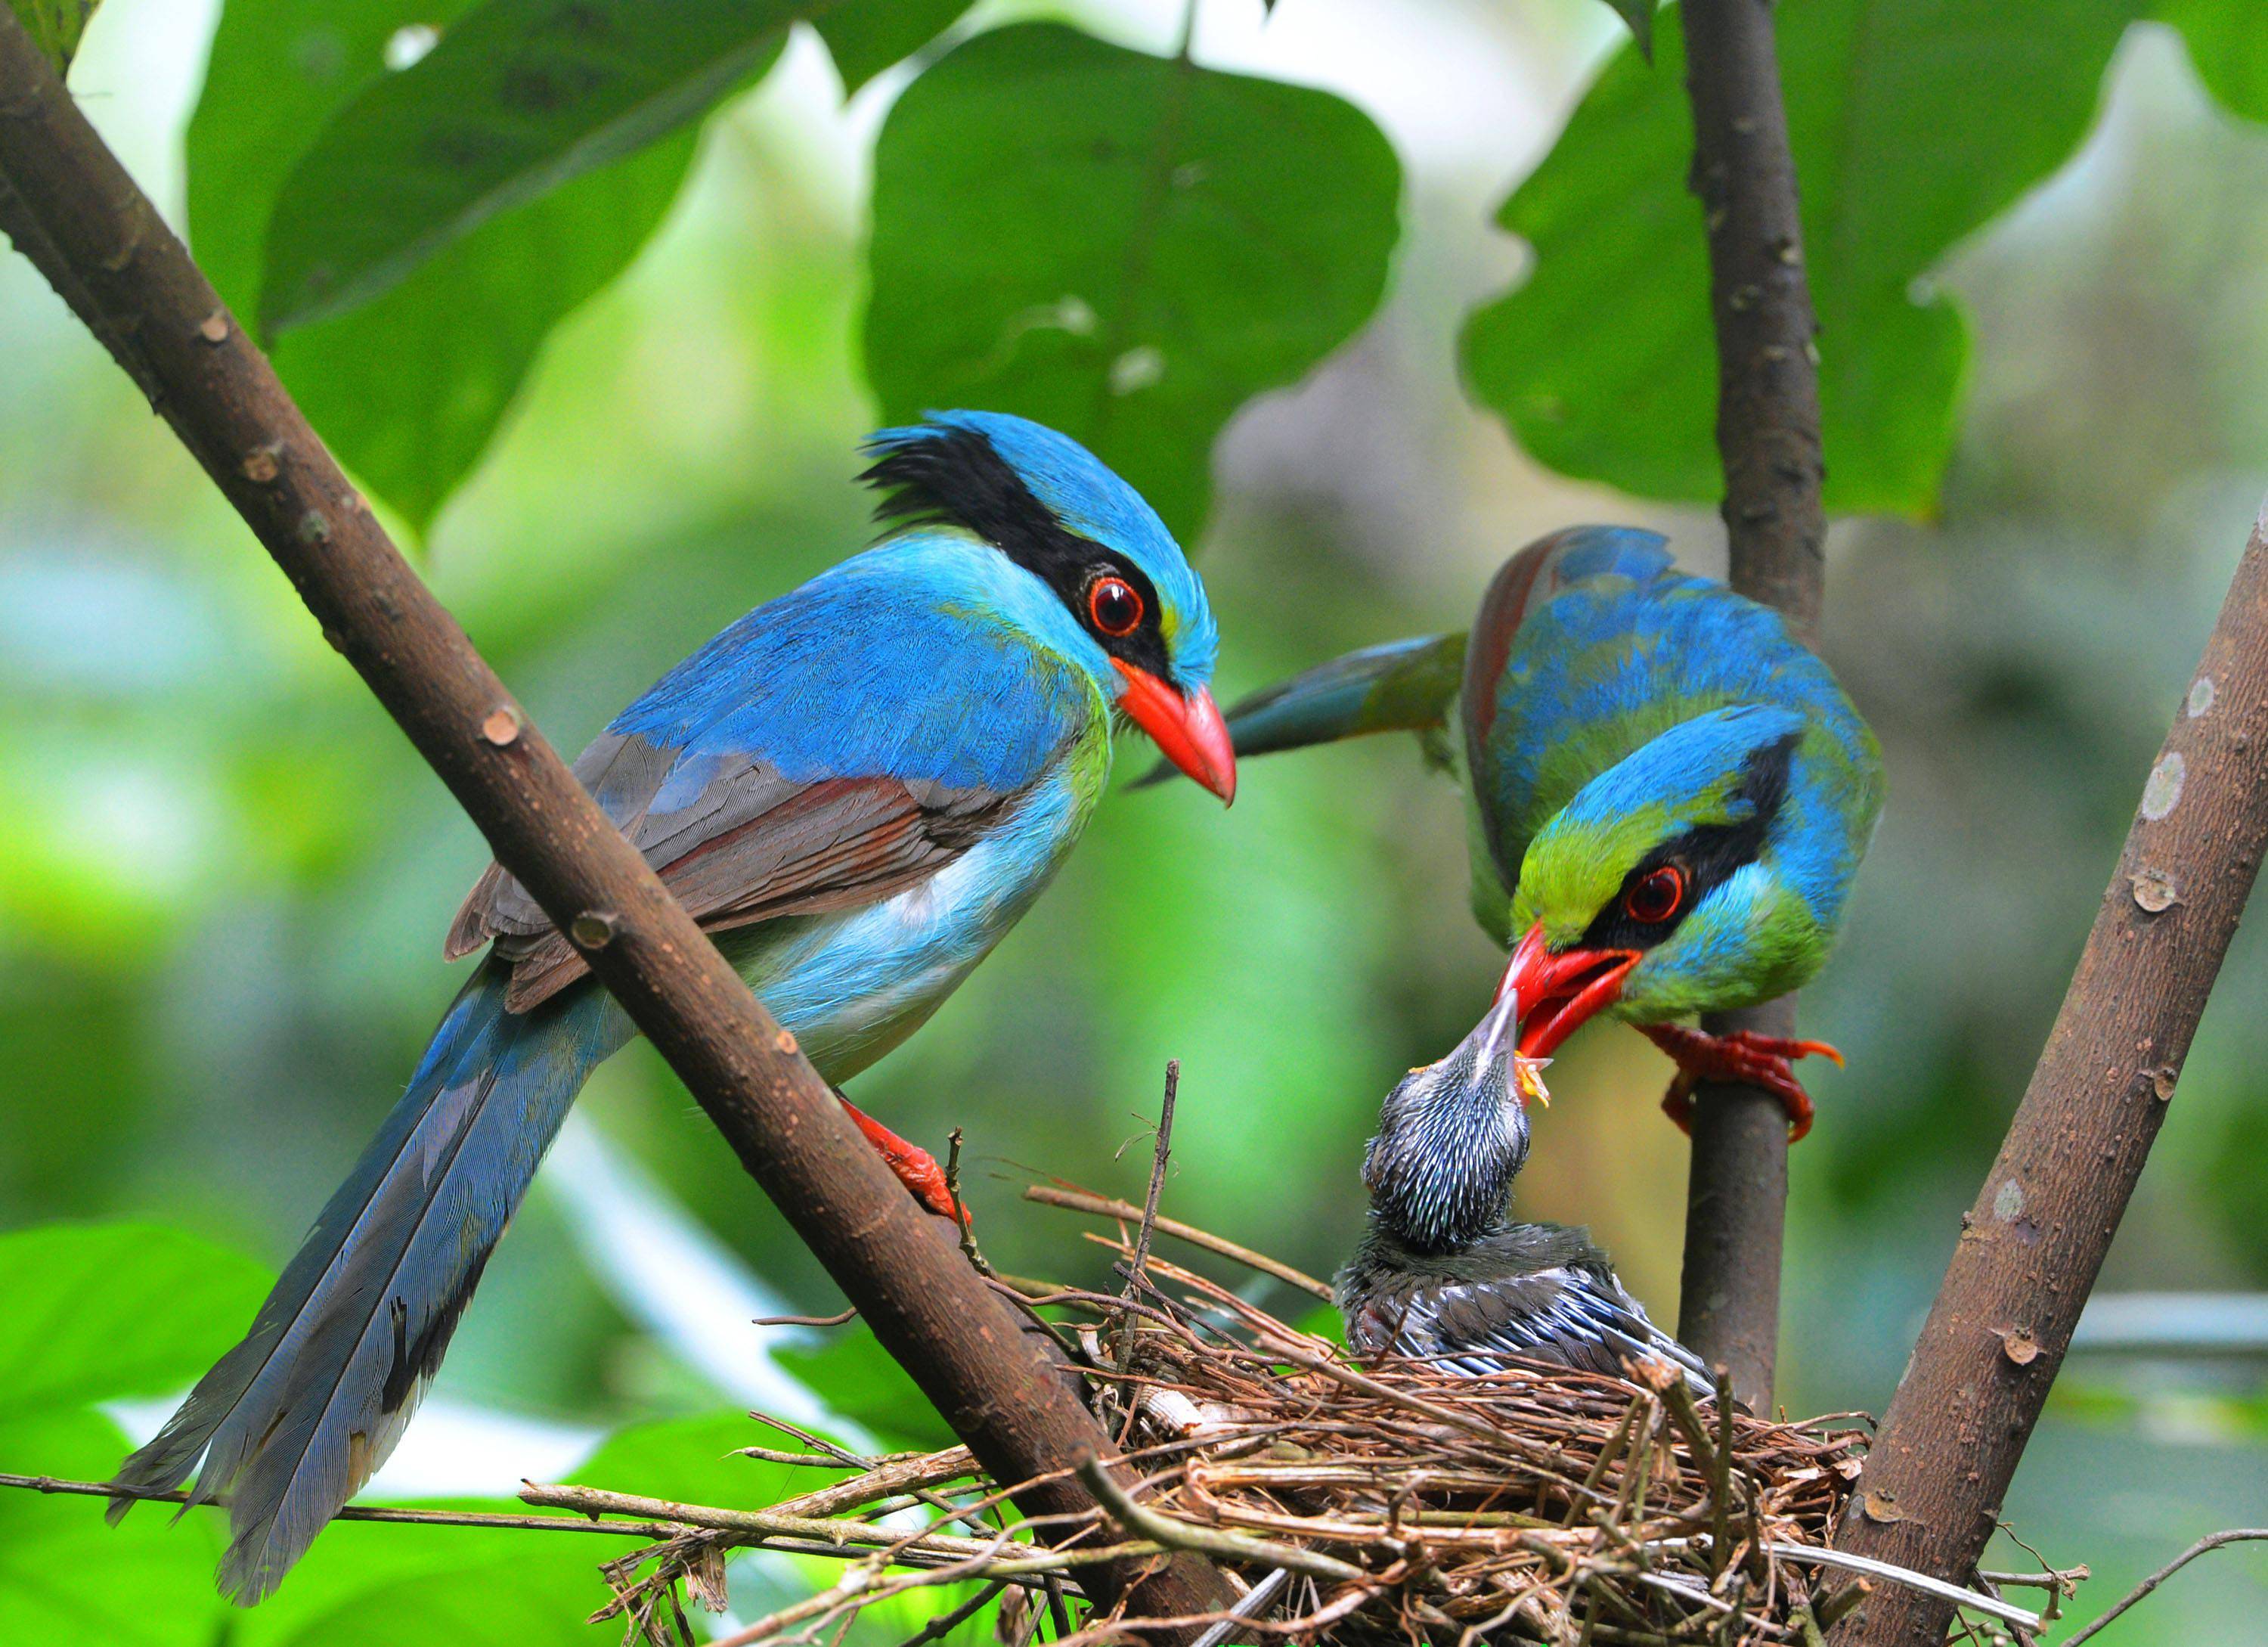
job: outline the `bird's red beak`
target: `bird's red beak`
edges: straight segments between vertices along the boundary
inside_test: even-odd
[[[1233,741],[1211,694],[1204,686],[1186,697],[1148,672],[1114,657],[1111,661],[1125,681],[1119,705],[1155,742],[1163,756],[1179,770],[1228,803],[1233,802],[1237,783]]]
[[[1579,1026],[1618,998],[1624,978],[1640,957],[1635,950],[1572,948],[1555,954],[1547,946],[1540,920],[1526,933],[1513,950],[1498,995],[1500,1001],[1506,993],[1515,993],[1521,1030],[1518,1050],[1524,1058],[1548,1058]]]

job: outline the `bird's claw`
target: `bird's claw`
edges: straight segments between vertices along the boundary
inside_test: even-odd
[[[1840,1052],[1824,1042],[1767,1036],[1742,1030],[1719,1037],[1678,1026],[1648,1026],[1645,1032],[1678,1065],[1678,1073],[1661,1102],[1664,1112],[1690,1135],[1695,1091],[1704,1083],[1743,1084],[1764,1089],[1778,1100],[1786,1114],[1790,1143],[1800,1141],[1810,1130],[1815,1115],[1813,1104],[1793,1072],[1792,1060],[1812,1055],[1823,1056],[1840,1067],[1845,1062]]]
[[[900,1137],[837,1093],[838,1099],[847,1114],[902,1183],[927,1212],[959,1222],[973,1222],[964,1204],[959,1203],[944,1171],[932,1153]]]

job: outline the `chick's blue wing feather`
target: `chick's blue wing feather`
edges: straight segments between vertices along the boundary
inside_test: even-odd
[[[692,913],[711,930],[873,902],[924,880],[960,855],[1052,762],[1094,714],[1092,687],[1008,628],[934,599],[921,559],[887,548],[871,552],[737,622],[627,709],[577,762],[577,773]],[[519,1010],[540,1002],[582,975],[585,964],[519,884],[493,864],[460,910],[446,947],[453,956],[494,937],[514,967],[512,1003]]]

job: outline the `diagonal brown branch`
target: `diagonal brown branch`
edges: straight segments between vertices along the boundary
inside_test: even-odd
[[[2223,607],[2155,764],[2073,978],[2000,1150],[1962,1226],[1948,1267],[1837,1537],[1837,1547],[1964,1583],[1994,1531],[1999,1507],[2176,1089],[2183,1063],[2268,846],[2268,510],[2240,558]],[[1833,1634],[1836,1647],[1941,1642],[1948,1611],[1932,1597],[1886,1592]]]
[[[825,1083],[622,835],[606,819],[384,532],[174,234],[83,116],[9,8],[0,7],[0,225],[142,388],[290,578],[317,620],[520,880],[666,1058],[861,1315],[998,1480],[1035,1484],[1021,1507],[1033,1516],[1086,1509],[1093,1501],[1063,1471],[1108,1442],[1042,1349],[958,1252],[944,1224],[924,1215],[846,1121]],[[1231,1599],[1217,1574],[1191,1557],[1143,1582],[1142,1611],[1196,1612]],[[1107,1601],[1140,1577],[1124,1563],[1089,1579]]]

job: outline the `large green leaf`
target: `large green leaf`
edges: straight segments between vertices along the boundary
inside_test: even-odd
[[[780,1367],[821,1397],[832,1410],[855,1421],[893,1444],[921,1448],[939,1448],[954,1444],[957,1438],[939,1412],[870,1331],[861,1326],[840,1333],[818,1348],[783,1347],[774,1352]]]
[[[270,1282],[269,1274],[250,1259],[202,1239],[163,1227],[122,1224],[44,1226],[0,1236],[0,1422],[115,1399],[168,1394],[186,1388],[245,1333]],[[101,1462],[106,1476],[119,1460],[114,1456]]]
[[[814,26],[828,47],[848,96],[879,73],[918,51],[942,33],[968,7],[969,0],[845,0],[814,18]]]
[[[555,326],[625,269],[666,214],[691,164],[696,134],[688,130],[488,221],[371,303],[284,335],[274,346],[277,368],[313,423],[355,473],[422,530],[485,450]]]
[[[1935,505],[1968,347],[1958,313],[1915,284],[1956,242],[1992,219],[2069,156],[2090,120],[2104,65],[2135,5],[2127,0],[1808,0],[1777,12],[1790,132],[1800,179],[1808,270],[1818,310],[1828,501],[1832,508],[1926,513]],[[1700,207],[1684,188],[1692,142],[1680,26],[1665,12],[1651,70],[1626,51],[1610,63],[1544,163],[1511,197],[1499,220],[1534,246],[1535,268],[1524,286],[1476,314],[1464,339],[1467,370],[1476,395],[1506,417],[1528,452],[1558,471],[1648,496],[1706,500],[1721,493],[1712,435],[1715,368]]]
[[[2180,29],[2201,79],[2216,98],[2231,111],[2257,121],[2268,121],[2268,26],[2257,0],[2158,0],[2154,14]]]
[[[799,1451],[799,1446],[767,1429],[741,1411],[633,1425],[612,1436],[573,1473],[576,1482],[615,1491],[725,1507],[763,1507],[849,1477],[853,1471],[770,1462],[742,1456],[739,1450],[755,1444]]]
[[[35,44],[48,59],[60,77],[67,72],[86,25],[100,0],[10,0],[11,7]]]
[[[1397,229],[1398,165],[1384,137],[1355,107],[1321,92],[1219,72],[1107,45],[1064,26],[1030,24],[978,35],[932,66],[899,100],[879,139],[875,165],[871,299],[864,334],[868,372],[887,417],[904,420],[931,407],[970,406],[1029,415],[1082,439],[1143,491],[1177,533],[1190,534],[1204,513],[1211,439],[1248,397],[1299,377],[1359,327],[1379,301]]]
[[[266,241],[260,314],[270,332],[306,324],[374,298],[449,244],[503,211],[672,133],[770,63],[786,25],[825,4],[825,0],[683,0],[661,7],[644,0],[484,0],[465,13],[415,65],[371,82],[338,113],[292,168],[277,196]]]
[[[484,450],[553,327],[628,265],[666,211],[690,161],[692,134],[684,133],[488,220],[374,301],[342,315],[284,335],[275,350],[277,369],[327,440],[364,483],[422,528]],[[216,36],[204,90],[188,131],[189,217],[195,249],[208,274],[246,325],[261,328],[260,277],[270,215],[287,175],[335,111],[389,76],[386,55],[414,28],[447,28],[468,0],[231,0]]]
[[[104,1524],[104,1500],[0,1491],[0,1643],[17,1643],[102,1642],[114,1647],[208,1647],[220,1637],[225,1609],[212,1582],[219,1549],[217,1522],[200,1517],[170,1526],[166,1510],[143,1510],[113,1529]],[[116,1426],[96,1412],[58,1411],[0,1422],[0,1471],[84,1479],[106,1477],[124,1453],[128,1443]]]

